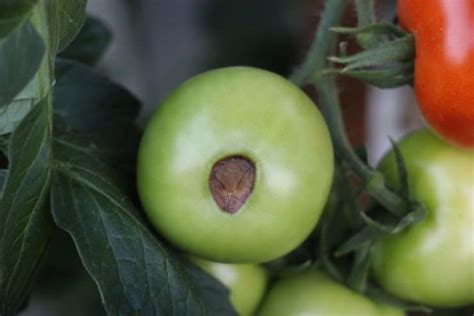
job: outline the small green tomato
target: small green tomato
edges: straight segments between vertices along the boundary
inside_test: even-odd
[[[264,300],[258,316],[366,316],[402,316],[406,314],[401,310],[391,306],[378,304],[334,281],[324,274],[314,269],[310,269],[299,274],[285,277],[277,281],[271,289]]]
[[[164,237],[187,252],[216,262],[253,263],[267,261],[286,254],[300,244],[314,228],[319,218],[329,192],[333,174],[333,151],[327,127],[320,113],[312,101],[296,86],[284,78],[267,71],[246,67],[231,67],[208,72],[188,80],[168,97],[153,116],[146,129],[140,147],[138,161],[138,188],[143,207],[152,223]]]
[[[225,264],[208,261],[192,257],[192,261],[221,282],[229,289],[230,295],[230,301],[240,316],[249,316],[253,315],[264,295],[267,286],[268,276],[266,270],[261,266],[254,264]]]
[[[427,216],[423,221],[415,224],[400,234],[388,237],[377,244],[373,255],[373,268],[376,278],[384,288],[396,296],[422,304],[441,307],[454,307],[474,303],[474,151],[466,150],[447,144],[427,130],[421,130],[410,135],[401,141],[398,145],[404,159],[413,196],[421,201],[427,209]],[[380,169],[393,186],[398,186],[397,166],[394,153],[390,152],[382,161]]]

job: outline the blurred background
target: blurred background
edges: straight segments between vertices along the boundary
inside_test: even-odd
[[[104,22],[113,34],[112,43],[97,66],[99,71],[132,91],[144,104],[138,124],[144,126],[153,111],[168,94],[183,81],[200,72],[219,67],[235,65],[246,65],[264,68],[286,76],[301,60],[311,41],[322,6],[322,0],[88,0],[88,13]],[[367,145],[369,162],[375,165],[385,150],[390,146],[389,137],[396,139],[423,124],[416,110],[414,97],[410,87],[387,90],[372,88],[350,79],[340,79],[340,92],[349,136],[356,147]],[[67,250],[60,258],[50,258],[45,261],[55,263],[43,271],[27,308],[21,315],[25,316],[50,315],[103,315],[99,294],[93,283],[79,264],[68,236],[62,234],[51,247],[60,247]],[[396,0],[378,0],[377,13],[381,19],[393,20]],[[355,22],[354,10],[346,12],[346,23]],[[74,274],[69,273],[72,266],[75,270]]]
[[[235,65],[249,65],[268,69],[286,76],[298,64],[311,40],[322,6],[322,0],[101,0],[89,0],[88,10],[91,15],[100,18],[113,32],[113,42],[99,65],[101,71],[130,89],[141,99],[144,105],[140,123],[144,124],[151,113],[170,92],[183,81],[200,72],[219,67]],[[396,139],[422,124],[414,103],[413,93],[409,87],[387,90],[365,87],[357,81],[342,79],[341,94],[350,137],[356,146],[367,144],[370,163],[375,164],[389,145],[388,136]],[[392,20],[395,15],[396,0],[378,0],[377,12],[380,19]],[[346,23],[355,22],[355,12],[347,11]]]

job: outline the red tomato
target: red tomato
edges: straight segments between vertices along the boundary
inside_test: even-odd
[[[474,148],[474,0],[398,0],[398,12],[400,25],[415,35],[416,42],[415,79],[415,91],[421,111],[427,122],[437,133],[448,141],[464,147]]]

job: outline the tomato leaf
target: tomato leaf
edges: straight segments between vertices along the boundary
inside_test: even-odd
[[[59,54],[59,57],[74,60],[83,63],[91,65],[95,64],[103,54],[111,41],[112,35],[110,31],[101,21],[96,18],[89,16],[80,32],[74,40],[64,51]]]
[[[70,133],[62,137],[74,138],[76,142],[89,143],[90,150],[95,146],[97,156],[122,170],[127,170],[133,175],[140,132],[134,123],[140,109],[140,103],[134,96],[120,86],[97,74],[90,68],[71,61],[60,60],[56,61],[56,77],[57,82],[54,89],[54,113],[60,117],[65,129],[79,132],[74,135]]]
[[[46,5],[48,20],[48,28],[51,51],[55,54],[60,52],[66,48],[74,39],[81,29],[86,19],[85,6],[86,8],[86,0],[47,0]]]
[[[371,243],[369,242],[376,239],[380,234],[369,226],[366,226],[359,232],[350,237],[350,238],[337,248],[335,252],[335,256],[338,257],[346,255],[359,249],[366,246],[366,245]]]
[[[28,83],[35,74],[40,66],[45,50],[43,42],[40,36],[31,23],[27,22],[15,30],[2,40],[0,40],[0,108],[7,105]],[[4,125],[3,116],[0,122],[0,125]]]
[[[353,289],[363,294],[367,286],[370,264],[370,256],[372,245],[371,243],[368,243],[358,249],[355,253],[355,259],[353,265],[352,265],[350,274],[347,281],[348,285]]]
[[[327,59],[337,64],[342,64],[342,68],[329,70],[328,73],[337,73],[359,79],[381,88],[390,88],[412,83],[413,81],[413,62],[415,54],[415,44],[414,37],[410,34],[403,31],[393,24],[383,22],[381,23],[375,23],[357,28],[337,27],[330,29],[336,32],[355,36],[363,50],[352,55],[346,55],[345,51],[339,52],[340,56],[332,56]]]
[[[409,180],[408,176],[408,172],[406,166],[405,161],[399,147],[395,141],[390,137],[390,142],[395,156],[397,168],[398,181],[400,185],[400,189],[399,189],[401,196],[407,200],[411,200],[411,193]]]
[[[37,2],[37,0],[24,0],[20,1],[16,0],[2,0],[0,3],[0,39],[8,34],[21,24],[28,18],[30,14],[32,9]]]
[[[55,223],[70,234],[77,247],[84,265],[99,287],[105,309],[111,315],[143,314],[150,315],[234,315],[227,298],[227,292],[223,286],[199,270],[165,249],[151,233],[136,214],[136,209],[119,188],[111,181],[110,170],[75,143],[56,142],[54,147],[56,163],[52,189],[52,207]]]
[[[382,45],[349,56],[335,57],[329,57],[328,59],[333,62],[346,65],[342,68],[341,73],[351,70],[360,69],[367,67],[373,67],[391,62],[402,60],[409,60],[414,54],[414,47],[413,42],[414,40],[412,36],[407,36],[386,43]]]
[[[62,117],[64,121],[71,129],[82,132],[89,133],[103,133],[112,130],[112,134],[118,132],[126,127],[134,124],[134,120],[138,114],[140,107],[138,100],[130,93],[116,84],[105,78],[97,74],[90,68],[74,62],[66,60],[58,60],[56,63],[56,78],[57,82],[54,91],[54,112]]]
[[[34,276],[44,253],[50,236],[52,225],[47,202],[49,192],[51,173],[51,138],[48,106],[47,101],[43,99],[26,117],[14,132],[10,141],[9,152],[10,167],[4,184],[3,195],[0,201],[0,315],[10,315],[16,312],[27,295]]]
[[[394,39],[408,35],[398,27],[391,23],[383,22],[379,22],[360,27],[331,27],[330,30],[337,33],[342,34],[356,35],[367,34],[371,34],[390,39]]]
[[[85,0],[77,0],[67,1],[52,0],[39,3],[33,10],[30,20],[9,34],[0,44],[0,96],[0,135],[10,133],[38,101],[46,96],[49,92],[53,79],[49,74],[52,64],[57,52],[69,44],[79,31],[85,18]],[[47,39],[49,40],[49,50],[44,46]],[[46,17],[44,13],[45,8],[48,12]]]
[[[37,103],[47,95],[42,95],[49,91],[41,91],[40,82],[40,77],[46,79],[44,73],[37,72],[36,74],[24,88],[9,104],[2,108],[0,108],[0,135],[8,134],[12,132],[15,128],[34,106]]]

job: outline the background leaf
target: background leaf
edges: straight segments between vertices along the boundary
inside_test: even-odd
[[[16,312],[27,294],[46,247],[51,232],[52,224],[48,208],[47,199],[49,192],[51,173],[50,165],[51,161],[51,137],[49,115],[47,99],[38,104],[22,122],[12,135],[9,150],[10,167],[0,203],[0,310],[2,315],[10,315]]]
[[[40,36],[31,23],[28,22],[8,35],[7,37],[0,41],[0,108],[8,104],[28,83],[35,74],[40,66],[45,50],[43,42]]]
[[[46,92],[41,91],[40,81],[47,80],[43,71],[38,71],[26,86],[9,104],[2,108],[0,108],[0,135],[3,135],[11,133],[21,121],[29,112],[33,107],[37,103],[47,95],[42,95]]]
[[[55,73],[57,82],[54,91],[54,112],[62,117],[65,123],[74,130],[87,133],[96,132],[102,133],[112,130],[114,134],[118,132],[128,125],[134,125],[133,120],[138,114],[140,107],[138,100],[130,93],[116,84],[105,78],[95,73],[92,69],[74,62],[65,60],[58,60],[56,64],[56,71]]]
[[[140,221],[132,204],[112,181],[107,168],[81,148],[80,144],[60,142],[56,142],[54,148],[56,161],[52,192],[52,207],[54,219],[57,225],[68,232],[75,241],[84,265],[99,287],[106,311],[110,315],[128,315],[132,314],[151,315],[235,315],[227,299],[227,292],[222,285],[164,248]]]
[[[133,174],[135,170],[135,162],[140,133],[134,122],[140,110],[140,105],[138,100],[126,90],[106,78],[95,73],[91,68],[66,60],[58,60],[56,64],[56,77],[57,82],[54,89],[54,112],[60,118],[65,129],[80,132],[74,136],[70,133],[65,137],[81,143],[90,150],[95,150],[97,155],[104,161],[108,161],[112,165]],[[86,142],[90,146],[85,146]]]
[[[0,84],[0,135],[10,133],[38,101],[46,96],[49,92],[53,79],[50,73],[57,51],[67,46],[74,38],[79,31],[85,19],[85,0],[60,1],[56,0],[43,1],[35,7],[30,21],[25,23],[22,27],[9,34],[4,41],[0,41]],[[45,49],[44,41],[40,38],[49,39],[49,49]],[[46,15],[44,9],[48,10]]]
[[[37,0],[0,0],[0,39],[9,33],[27,19],[32,9],[37,2]]]
[[[89,16],[80,32],[74,40],[64,51],[59,54],[59,57],[74,60],[83,63],[91,65],[95,64],[103,54],[111,41],[112,35],[108,28],[98,19]]]
[[[69,45],[79,32],[85,22],[86,16],[85,9],[87,1],[85,0],[48,0],[46,2],[48,17],[48,29],[51,49],[55,54],[60,52],[66,48]]]

